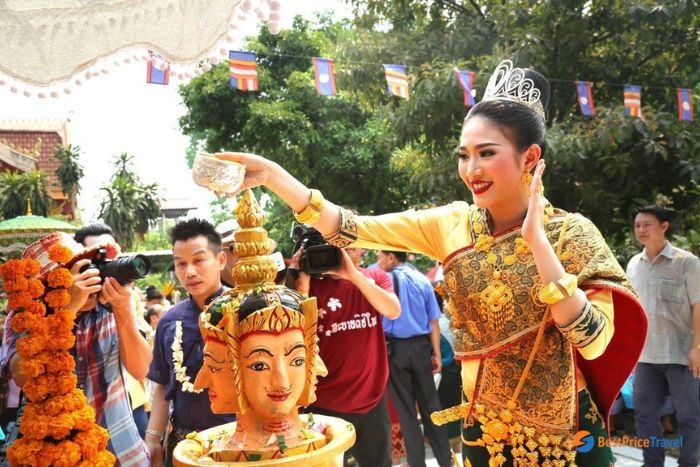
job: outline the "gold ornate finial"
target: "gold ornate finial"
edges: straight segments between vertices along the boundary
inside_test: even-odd
[[[35,157],[39,157],[41,153],[43,143],[43,139],[40,137],[38,137],[33,148],[30,153]]]
[[[262,227],[265,216],[252,191],[247,189],[243,194],[237,208],[237,220],[240,228],[234,233],[235,243],[235,253],[239,260],[234,266],[233,277],[237,288],[240,292],[244,293],[258,287],[262,287],[266,285],[273,286],[277,270],[276,263],[268,255],[270,249],[267,231]]]
[[[31,216],[33,215],[31,205],[31,199],[28,197],[26,200],[26,214],[27,216]]]

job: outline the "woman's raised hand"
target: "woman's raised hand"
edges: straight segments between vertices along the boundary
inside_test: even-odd
[[[540,160],[535,169],[529,190],[529,196],[527,213],[522,226],[521,234],[526,243],[530,245],[538,241],[547,241],[544,226],[544,218],[545,200],[541,193],[542,181],[542,175],[546,166],[544,160]]]
[[[243,164],[246,168],[245,176],[243,183],[237,192],[225,193],[226,196],[232,196],[247,189],[262,185],[267,185],[274,167],[275,163],[265,158],[251,153],[233,152],[214,153],[213,155],[219,159],[237,162]]]

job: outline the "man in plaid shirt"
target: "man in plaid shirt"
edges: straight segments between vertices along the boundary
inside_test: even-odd
[[[665,454],[663,445],[654,441],[664,439],[659,419],[659,412],[669,394],[674,405],[682,443],[679,466],[697,466],[700,435],[700,260],[691,253],[673,246],[665,238],[670,225],[667,212],[659,206],[647,206],[638,209],[634,217],[635,236],[644,247],[643,251],[632,258],[627,266],[627,275],[637,291],[649,322],[649,330],[644,348],[635,372],[633,389],[634,393],[635,418],[638,436],[653,441],[643,451],[645,466],[660,467],[664,465]]]
[[[72,300],[68,308],[80,311],[75,324],[76,343],[74,349],[78,387],[85,393],[88,402],[95,410],[97,422],[109,431],[110,438],[108,448],[117,458],[117,465],[145,467],[149,465],[148,451],[136,428],[124,381],[123,367],[137,380],[145,379],[152,356],[150,349],[145,339],[139,332],[131,304],[131,287],[121,285],[114,278],[107,278],[102,282],[97,269],[88,269],[80,274],[79,269],[91,263],[88,258],[76,262],[71,271],[74,276],[74,283],[70,290]],[[20,357],[15,352],[16,341],[19,336],[11,329],[12,311],[6,321],[0,363],[4,369],[8,366],[15,381],[21,386],[27,379],[18,373]],[[76,240],[88,247],[109,243],[117,246],[111,229],[103,224],[90,224],[76,233]],[[106,304],[111,305],[111,311],[107,308]]]

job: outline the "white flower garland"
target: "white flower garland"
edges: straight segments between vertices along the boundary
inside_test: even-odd
[[[182,349],[182,321],[176,321],[175,336],[171,348],[173,352],[173,363],[176,380],[181,383],[181,390],[184,392],[201,393],[202,389],[197,390],[191,382],[191,378],[187,375],[187,367],[183,365],[183,361],[184,355]]]

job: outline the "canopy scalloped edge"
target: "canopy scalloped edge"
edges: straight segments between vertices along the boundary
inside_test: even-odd
[[[106,74],[120,64],[150,60],[148,50],[157,51],[170,65],[170,78],[187,81],[228,56],[228,50],[238,38],[237,31],[240,24],[248,20],[253,9],[258,19],[266,21],[271,33],[279,32],[279,25],[281,0],[191,0],[186,2],[155,0],[104,0],[98,1],[76,0],[6,0],[0,3],[0,91],[3,87],[14,93],[21,93],[28,97],[57,97],[61,94],[70,94],[72,86],[80,86],[84,80]],[[54,8],[40,8],[49,4]]]

